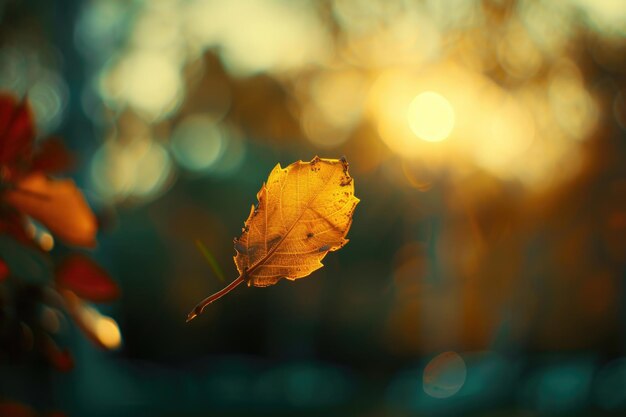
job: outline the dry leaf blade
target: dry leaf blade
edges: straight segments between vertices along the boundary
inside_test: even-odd
[[[226,287],[201,301],[188,315],[187,322],[200,315],[206,306],[229,292],[246,280],[248,285],[262,287],[273,285],[283,278],[294,280],[305,277],[323,266],[321,262],[328,252],[338,250],[348,242],[346,236],[351,225],[354,210],[359,200],[354,194],[354,183],[348,172],[348,164],[345,159],[324,159],[316,157],[309,162],[298,161],[284,168],[277,164],[257,194],[258,204],[252,207],[241,236],[233,241],[236,252],[234,260],[240,276]]]
[[[315,157],[311,162],[299,161],[283,169],[279,164],[271,172],[267,182],[257,194],[258,206],[252,209],[242,234],[235,242],[236,255],[234,260],[240,274],[245,274],[248,284],[261,287],[272,285],[283,277],[292,280],[304,277],[322,266],[321,261],[327,253],[338,249],[347,243],[346,235],[351,225],[353,212],[359,200],[354,195],[354,184],[348,172],[348,164],[342,160],[323,159]]]

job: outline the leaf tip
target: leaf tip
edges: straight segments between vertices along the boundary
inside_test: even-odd
[[[339,160],[342,164],[344,172],[345,173],[347,173],[349,166],[349,164],[345,155],[342,155]]]
[[[199,308],[199,306],[195,306],[194,309],[187,314],[186,323],[188,323],[198,316],[202,311],[202,308]]]
[[[195,311],[191,311],[193,312],[188,313],[186,320],[186,323],[188,323],[193,320],[193,319],[197,317],[197,313],[196,315]]]

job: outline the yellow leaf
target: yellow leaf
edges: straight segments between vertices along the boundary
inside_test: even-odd
[[[279,164],[272,170],[266,183],[257,194],[258,206],[252,207],[241,236],[235,240],[236,255],[234,259],[240,276],[227,287],[199,303],[188,316],[188,321],[200,314],[205,307],[245,281],[251,286],[263,287],[275,284],[282,278],[293,280],[304,277],[323,266],[321,262],[328,252],[338,250],[349,241],[345,238],[352,222],[353,211],[360,200],[354,196],[354,183],[348,172],[348,163],[344,160],[315,158],[309,162],[298,161],[283,169]]]
[[[341,248],[347,241],[345,237],[351,224],[353,211],[359,200],[354,195],[354,184],[348,173],[347,163],[337,160],[315,158],[310,162],[297,162],[283,169],[277,165],[257,195],[259,203],[257,208],[252,208],[241,237],[235,241],[235,248],[238,252],[234,259],[238,270],[247,280],[248,284],[261,287],[272,285],[282,278],[293,280],[304,277],[322,266],[321,260],[329,252]]]
[[[34,173],[19,181],[13,189],[7,191],[4,196],[5,201],[12,205],[18,210],[42,223],[53,233],[68,244],[91,247],[95,245],[95,235],[97,231],[97,225],[96,218],[73,181],[68,179],[60,180],[51,179],[40,173]]]

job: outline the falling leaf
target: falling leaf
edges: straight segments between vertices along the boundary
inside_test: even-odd
[[[119,289],[117,285],[109,276],[105,270],[89,258],[81,255],[73,255],[65,260],[59,267],[56,274],[56,281],[58,286],[68,289],[72,291],[81,298],[95,302],[105,302],[115,300],[119,295]]]
[[[258,208],[252,207],[242,235],[235,243],[236,252],[235,263],[240,274],[245,274],[248,284],[261,287],[275,284],[283,277],[293,280],[304,277],[322,266],[321,259],[330,251],[337,250],[347,243],[346,235],[352,222],[352,213],[359,200],[354,196],[352,179],[348,173],[348,165],[344,161],[315,158],[309,163],[297,162],[284,169],[277,165],[257,195],[259,202]]]
[[[15,187],[5,193],[4,199],[15,208],[39,221],[44,225],[54,234],[69,244],[90,247],[95,246],[95,235],[97,231],[97,223],[94,215],[81,193],[72,180],[57,180],[51,179],[40,173],[33,173],[18,182]]]
[[[236,255],[234,259],[240,276],[225,288],[201,301],[188,315],[187,321],[193,320],[206,306],[229,292],[245,280],[249,286],[263,287],[273,285],[283,278],[291,280],[305,277],[323,266],[321,262],[328,252],[338,250],[349,241],[345,238],[352,222],[353,211],[360,200],[354,196],[354,183],[348,172],[348,163],[344,160],[314,158],[311,162],[298,161],[283,169],[279,163],[271,172],[267,182],[257,194],[258,206],[252,206],[241,237],[235,239]]]

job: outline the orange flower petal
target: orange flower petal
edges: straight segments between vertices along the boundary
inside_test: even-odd
[[[93,213],[73,181],[68,179],[60,180],[50,179],[40,173],[34,173],[18,182],[15,189],[6,192],[4,197],[6,201],[17,209],[42,223],[54,234],[67,243],[72,245],[92,247],[95,245],[95,237],[97,230],[97,222]]]

